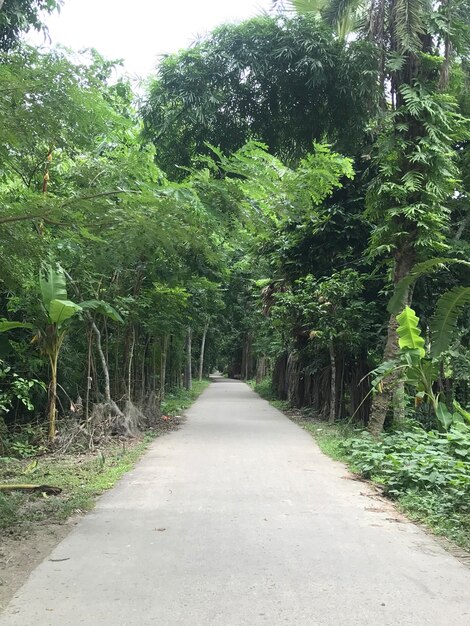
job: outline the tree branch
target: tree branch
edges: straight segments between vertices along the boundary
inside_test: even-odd
[[[44,214],[40,214],[34,215],[22,215],[14,216],[0,217],[0,224],[22,221],[41,219],[47,222],[47,218]]]
[[[97,198],[116,195],[121,194],[137,194],[141,192],[129,190],[118,190],[114,191],[104,192],[98,193],[87,196],[83,196],[70,199],[63,203],[62,203],[61,207],[64,207],[74,202],[81,201],[89,200]]]

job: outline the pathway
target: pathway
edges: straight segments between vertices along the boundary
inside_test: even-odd
[[[188,412],[188,422],[178,431],[155,441],[146,457],[116,487],[101,498],[94,509],[32,574],[0,619],[0,626],[262,626],[378,626],[470,626],[470,571],[411,523],[394,522],[394,510],[373,498],[373,492],[361,482],[350,480],[343,466],[322,455],[309,435],[239,382],[219,381],[209,387]]]

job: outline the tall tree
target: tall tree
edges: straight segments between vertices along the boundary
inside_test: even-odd
[[[224,152],[234,152],[251,139],[263,141],[271,152],[290,164],[294,164],[310,150],[313,141],[329,140],[339,151],[355,154],[367,121],[374,106],[375,86],[373,53],[368,42],[358,42],[350,45],[347,51],[342,43],[332,38],[330,30],[310,16],[291,19],[279,16],[256,18],[238,25],[224,25],[189,49],[164,59],[152,84],[143,111],[146,137],[153,141],[156,148],[158,164],[172,176],[181,176],[183,171],[177,166],[189,166],[195,154],[208,153],[207,143],[220,147]]]
[[[358,35],[373,42],[378,52],[378,68],[383,91],[383,104],[388,113],[380,124],[374,162],[376,172],[369,189],[369,215],[376,224],[371,247],[371,256],[388,254],[392,262],[392,283],[395,287],[402,278],[408,275],[415,262],[442,247],[449,224],[449,201],[456,188],[456,177],[454,144],[465,135],[462,120],[458,118],[455,101],[439,92],[447,85],[452,54],[469,55],[468,18],[462,21],[462,11],[467,5],[466,1],[456,3],[456,13],[450,10],[447,0],[433,4],[427,0],[387,0],[360,2],[353,0],[342,2],[331,0],[327,2],[289,2],[299,11],[320,14],[329,24],[338,23],[360,10],[365,17],[361,26],[350,22],[352,28],[356,27]],[[397,415],[402,411],[401,382],[397,376],[390,376],[384,383],[383,392],[374,396],[369,429],[376,435],[381,432],[392,398],[396,394]],[[393,314],[388,323],[384,358],[390,360],[398,354],[397,320]],[[409,293],[402,293],[402,305],[409,301]],[[442,42],[444,55],[440,56]]]

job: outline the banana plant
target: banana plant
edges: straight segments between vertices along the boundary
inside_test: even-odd
[[[109,304],[101,300],[91,300],[82,302],[78,304],[68,299],[65,272],[60,266],[45,265],[40,269],[39,282],[41,297],[41,306],[46,322],[37,327],[32,342],[36,344],[43,355],[47,356],[50,366],[50,380],[48,388],[48,435],[50,441],[54,440],[56,433],[57,401],[57,384],[58,362],[61,349],[72,318],[87,310],[102,314],[118,322],[123,321],[119,313]],[[0,332],[11,330],[15,328],[32,328],[33,324],[2,320],[0,324]]]
[[[430,324],[431,342],[427,352],[425,348],[425,343],[419,324],[419,319],[413,310],[408,306],[397,316],[398,326],[397,331],[400,350],[398,359],[381,364],[373,373],[375,377],[371,387],[380,392],[383,379],[395,371],[401,371],[405,379],[406,384],[414,388],[416,393],[415,400],[416,406],[424,401],[431,404],[440,426],[445,430],[457,422],[470,422],[470,417],[467,411],[454,401],[453,406],[455,412],[451,413],[447,405],[441,398],[441,393],[435,391],[435,384],[439,375],[439,366],[443,353],[448,350],[460,314],[464,307],[470,304],[470,287],[456,287],[441,296],[437,304],[435,313]]]

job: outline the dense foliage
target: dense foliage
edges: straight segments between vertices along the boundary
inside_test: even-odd
[[[383,485],[385,493],[400,501],[411,514],[430,523],[433,528],[446,534],[468,548],[468,531],[470,527],[470,440],[469,425],[452,428],[448,433],[429,432],[413,427],[404,431],[385,434],[379,442],[372,439],[368,434],[348,439],[341,444],[343,449],[353,468],[367,478],[371,478]]]
[[[156,146],[158,163],[168,174],[177,175],[177,166],[189,166],[197,154],[206,151],[206,143],[216,144],[226,151],[234,151],[250,139],[262,140],[272,153],[292,164],[309,151],[313,141],[331,140],[343,151],[356,153],[365,127],[375,105],[374,50],[367,42],[356,42],[347,49],[331,35],[330,30],[308,15],[305,19],[293,19],[260,17],[239,25],[222,26],[206,39],[179,54],[169,56],[160,64],[157,77],[151,86],[148,101],[144,108],[145,134]]]

